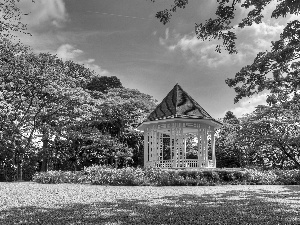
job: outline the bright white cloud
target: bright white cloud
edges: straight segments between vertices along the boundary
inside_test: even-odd
[[[253,112],[258,105],[266,105],[267,94],[259,94],[261,95],[257,95],[250,98],[241,100],[238,104],[238,106],[232,109],[226,111],[232,111],[238,118],[239,118],[246,114]],[[224,116],[226,112],[224,112],[223,114]]]
[[[73,60],[80,56],[83,52],[82,50],[76,48],[69,44],[63,44],[65,45],[61,45],[57,50],[56,53],[58,57],[63,59],[64,60]]]
[[[237,36],[238,40],[237,45],[238,50],[254,56],[259,52],[262,51],[269,50],[271,46],[271,41],[279,40],[279,36],[282,31],[283,31],[284,27],[284,25],[280,25],[277,23],[271,23],[267,24],[266,22],[263,22],[259,24],[254,24],[250,27],[246,27],[242,29],[236,28],[238,29]]]
[[[68,17],[66,10],[64,0],[40,0],[33,2],[30,0],[25,0],[20,2],[20,7],[24,13],[29,13],[29,15],[25,17],[24,18],[26,23],[33,27],[45,26],[46,24],[49,25],[49,24],[55,27],[61,27],[66,20],[67,20],[67,15]]]
[[[102,69],[99,65],[95,64],[95,59],[89,58],[90,59],[85,59],[84,57],[84,53],[82,50],[78,49],[73,46],[69,44],[62,44],[56,51],[56,55],[57,53],[58,58],[62,58],[64,60],[71,60],[77,63],[85,65],[88,68],[92,70],[97,74],[101,76],[110,76],[110,73],[106,70]]]
[[[193,34],[181,36],[173,30],[172,37],[170,37],[168,28],[166,30],[166,34],[165,38],[160,38],[160,44],[165,47],[170,51],[180,51],[189,63],[196,64],[201,64],[201,63],[213,68],[218,66],[223,65],[229,62],[236,63],[240,62],[246,56],[242,53],[235,55],[229,55],[226,51],[220,54],[215,51],[216,43],[215,41],[207,42],[200,40]]]
[[[174,29],[171,33],[168,27],[165,32],[165,38],[160,37],[159,41],[161,45],[165,47],[171,52],[180,52],[186,59],[189,63],[206,65],[213,68],[228,64],[228,63],[233,64],[239,63],[243,64],[254,58],[260,51],[270,50],[272,41],[278,40],[280,34],[283,30],[287,22],[299,18],[299,16],[292,15],[286,18],[272,19],[264,19],[262,23],[258,24],[253,24],[252,26],[241,29],[237,25],[233,28],[237,36],[237,47],[239,54],[229,55],[225,50],[220,54],[214,51],[217,44],[220,44],[220,41],[204,41],[197,39],[194,33],[188,34],[178,34]],[[270,17],[271,13],[275,6],[274,3],[266,8],[266,18]],[[246,12],[241,13],[242,17],[246,16]]]

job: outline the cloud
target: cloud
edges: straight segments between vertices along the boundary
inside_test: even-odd
[[[80,50],[69,44],[62,44],[56,51],[56,53],[58,57],[64,60],[71,60],[79,64],[81,64],[88,68],[92,70],[97,74],[101,76],[110,76],[110,73],[106,70],[102,69],[99,65],[95,64],[95,59],[89,58],[90,59],[85,59],[84,55],[84,51]]]
[[[57,55],[58,57],[63,59],[64,60],[73,60],[79,56],[83,53],[83,51],[75,48],[71,45],[69,44],[63,44],[65,45],[61,45],[57,50]]]
[[[180,52],[184,56],[188,63],[197,64],[203,64],[209,67],[214,68],[225,64],[229,62],[238,63],[242,61],[245,56],[243,53],[236,55],[230,55],[226,52],[221,53],[217,53],[215,50],[217,43],[216,41],[206,42],[200,40],[193,34],[185,35],[181,35],[173,31],[171,36],[167,27],[165,34],[165,38],[160,38],[159,41],[161,45],[165,47],[171,52]]]
[[[221,44],[221,40],[203,41],[197,38],[194,32],[189,34],[183,34],[179,33],[174,30],[171,32],[168,27],[165,32],[165,37],[160,37],[159,40],[160,45],[164,46],[171,53],[182,54],[188,63],[197,64],[202,64],[212,68],[220,67],[229,63],[234,64],[240,63],[241,65],[250,62],[259,52],[269,50],[271,49],[271,41],[275,41],[279,39],[279,36],[282,32],[287,22],[299,18],[294,15],[287,16],[286,18],[281,18],[275,19],[270,17],[273,10],[276,4],[271,4],[265,8],[265,19],[259,24],[255,24],[245,27],[242,29],[235,25],[233,30],[237,36],[236,44],[239,54],[229,55],[227,51],[223,50],[221,54],[215,52],[216,45]],[[246,11],[240,10],[239,20],[247,15]]]
[[[227,111],[231,111],[239,118],[246,114],[253,112],[258,105],[266,105],[267,94],[260,94],[247,99],[244,99],[239,102],[237,107],[230,109],[223,113],[224,116]]]
[[[270,50],[271,46],[271,41],[279,40],[279,36],[282,31],[283,31],[284,27],[284,25],[279,25],[279,23],[272,23],[268,24],[265,22],[263,22],[259,24],[254,24],[250,27],[246,27],[242,29],[237,28],[237,44],[238,50],[255,56],[258,52],[268,50]]]
[[[63,0],[40,0],[33,2],[30,0],[24,0],[19,3],[21,8],[22,12],[27,13],[29,13],[29,15],[24,17],[25,23],[29,24],[31,26],[29,27],[40,28],[47,26],[45,25],[50,25],[54,27],[59,28],[63,26],[64,22],[68,21],[67,20],[68,14],[67,15],[65,4]]]

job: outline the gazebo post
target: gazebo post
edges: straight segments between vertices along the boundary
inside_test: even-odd
[[[201,167],[205,167],[206,163],[205,160],[206,156],[205,158],[206,150],[206,131],[204,128],[201,135],[202,155],[202,162]]]
[[[147,128],[149,127],[145,128],[144,133],[144,167],[147,167],[148,155],[148,148],[149,148],[148,144],[149,140],[148,141],[149,135],[148,135],[149,133],[148,132],[149,128]]]
[[[148,156],[149,158],[149,163],[152,167],[152,160],[153,146],[153,128],[152,128],[149,133],[150,133],[149,138],[149,154],[148,152],[149,156]]]
[[[153,137],[152,141],[153,145],[152,158],[152,166],[155,167],[156,167],[157,157],[157,130],[153,130]]]
[[[216,167],[216,163],[215,148],[215,131],[216,130],[212,129],[211,134],[211,142],[212,156],[212,160],[213,166],[214,168]]]
[[[208,129],[207,127],[205,131],[206,135],[205,133],[206,141],[206,145],[205,150],[206,148],[205,161],[205,166],[208,167],[209,166],[208,155]]]
[[[201,169],[202,165],[202,154],[203,156],[202,151],[203,151],[202,144],[203,146],[202,141],[202,136],[201,129],[198,129],[197,135],[198,143],[198,167],[200,167]],[[201,141],[200,143],[200,139],[201,137]]]

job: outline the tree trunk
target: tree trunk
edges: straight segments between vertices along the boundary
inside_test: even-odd
[[[48,170],[48,163],[49,159],[48,161],[49,155],[48,157],[49,151],[48,153],[49,144],[48,133],[45,127],[42,132],[43,132],[42,143],[43,141],[42,152],[43,153],[42,162],[41,171],[43,172],[47,172]]]
[[[283,145],[283,144],[278,142],[278,144],[280,148],[284,153],[289,158],[293,161],[294,161],[294,162],[298,169],[299,168],[300,170],[300,163],[287,151]],[[289,146],[287,144],[286,146],[291,150]]]

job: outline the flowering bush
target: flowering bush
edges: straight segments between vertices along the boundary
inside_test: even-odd
[[[52,183],[88,183],[88,176],[81,171],[76,172],[62,171],[47,171],[49,172],[44,172],[36,173],[33,177],[32,179],[34,182],[47,184]]]
[[[262,171],[255,169],[236,170],[228,169],[179,170],[171,169],[149,168],[144,169],[129,167],[118,169],[110,167],[96,165],[96,166],[87,167],[82,171],[74,172],[52,171],[37,173],[33,176],[33,181],[40,183],[86,183],[98,185],[124,185],[139,186],[143,185],[166,186],[202,186],[228,184],[262,184],[266,185],[283,184],[287,185],[296,184],[300,184],[300,170],[289,170],[283,171],[279,170],[273,171]]]
[[[252,184],[259,184],[272,185],[277,184],[277,182],[278,176],[272,171],[261,171],[254,169],[246,169],[247,179],[247,183]]]
[[[276,170],[275,173],[278,177],[278,182],[279,184],[292,185],[300,185],[300,170]]]
[[[84,169],[84,172],[89,175],[88,176],[91,184],[106,185],[141,185],[144,183],[145,171],[140,168],[134,168],[128,167],[120,169],[110,168],[112,167],[95,166],[91,166],[93,167],[88,167]]]

